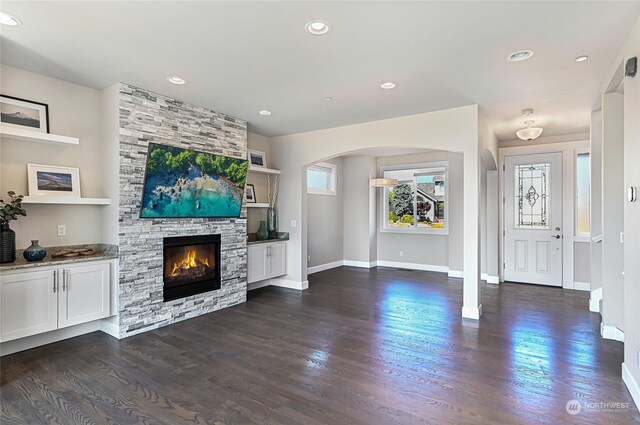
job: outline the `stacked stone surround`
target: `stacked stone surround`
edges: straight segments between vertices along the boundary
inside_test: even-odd
[[[120,84],[120,112],[119,237],[119,333],[122,338],[211,312],[246,301],[247,269],[246,234],[246,212],[243,208],[243,218],[233,219],[140,219],[140,211],[148,146],[150,142],[246,159],[247,147],[247,122],[128,85]],[[221,234],[221,289],[164,303],[163,298],[163,237],[201,235],[204,234]]]

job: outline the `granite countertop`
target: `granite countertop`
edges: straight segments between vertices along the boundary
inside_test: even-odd
[[[99,244],[87,244],[83,245],[60,246],[52,247],[45,247],[47,254],[45,258],[41,261],[31,262],[25,260],[22,254],[24,250],[17,250],[16,255],[16,262],[0,264],[0,271],[4,271],[22,269],[52,266],[56,266],[62,264],[66,264],[113,259],[118,258],[118,247],[115,245]],[[62,249],[78,249],[80,248],[92,248],[97,250],[96,254],[84,256],[52,258],[50,255]]]
[[[256,238],[256,234],[254,233],[249,233],[247,236],[247,245],[252,245],[257,244],[274,242],[283,241],[288,241],[289,239],[289,233],[287,232],[278,232],[277,237],[277,238],[270,239],[264,240],[257,240]]]

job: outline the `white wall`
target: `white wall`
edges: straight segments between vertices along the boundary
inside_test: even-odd
[[[105,197],[102,172],[104,165],[102,158],[102,99],[100,91],[7,66],[2,64],[0,75],[2,94],[49,104],[50,133],[77,137],[81,140],[78,146],[63,146],[3,139],[0,143],[1,155],[0,190],[3,194],[10,190],[27,195],[27,163],[80,167],[81,192],[84,197]],[[16,235],[17,249],[26,248],[32,239],[39,239],[42,247],[101,242],[103,206],[25,205],[28,215],[10,224]],[[66,224],[66,236],[57,236],[57,224]]]
[[[344,195],[343,206],[344,210],[343,215],[343,254],[346,261],[362,263],[370,263],[376,260],[377,252],[375,248],[376,240],[375,228],[377,219],[375,204],[376,200],[375,188],[369,187],[369,180],[376,175],[376,158],[369,156],[356,156],[343,158],[343,186]],[[310,217],[310,211],[307,216]]]
[[[102,140],[102,159],[103,163],[102,176],[104,195],[111,199],[111,204],[102,208],[102,242],[115,245],[119,245],[119,201],[120,197],[119,184],[120,157],[119,146],[119,133],[120,129],[119,114],[120,93],[119,95],[120,84],[118,83],[102,91],[102,105],[103,117]]]
[[[624,279],[622,273],[624,269],[624,248],[620,241],[620,233],[624,231],[624,123],[623,96],[618,93],[608,93],[603,96],[603,143],[602,156],[603,160],[602,213],[604,218],[603,223],[603,240],[602,244],[603,256],[603,291],[602,318],[605,325],[613,326],[624,331]]]
[[[623,377],[626,384],[634,398],[636,406],[640,406],[640,367],[637,360],[640,353],[640,300],[640,219],[640,201],[630,202],[624,199],[624,222],[625,242],[623,247],[625,268],[624,281],[624,352]],[[618,189],[624,197],[624,191],[631,186],[640,188],[640,168],[637,163],[640,156],[640,102],[640,75],[636,75],[633,79],[623,79],[624,94],[624,182]],[[640,56],[640,18],[634,26],[627,39],[617,59],[613,64],[609,75],[604,84],[603,93],[605,93],[611,81],[617,79],[621,79],[621,67],[629,57]],[[608,218],[604,218],[605,224]]]
[[[602,235],[602,111],[598,110],[591,113],[591,140],[590,151],[591,181],[590,192],[591,196],[590,225],[592,237],[597,237]],[[602,287],[602,243],[590,242],[590,277],[592,298],[596,303],[601,296],[599,292]]]
[[[308,268],[343,260],[343,192],[343,158],[337,158],[325,161],[336,165],[336,195],[308,194],[307,200],[308,206],[308,212],[306,225],[308,233],[308,247],[307,252],[309,257]],[[349,214],[355,214],[357,210],[349,210]]]

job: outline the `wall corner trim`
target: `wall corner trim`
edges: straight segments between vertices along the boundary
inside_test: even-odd
[[[622,378],[632,397],[636,405],[636,407],[640,412],[640,386],[631,373],[626,364],[627,363],[622,363],[621,367],[622,371]]]
[[[345,260],[338,260],[340,261],[336,261],[319,265],[310,267],[308,267],[307,272],[308,275],[327,270],[343,266],[345,262],[343,261]]]
[[[601,313],[600,310],[600,302],[602,299],[602,288],[597,288],[599,289],[592,290],[591,292],[589,304],[589,310],[592,312],[597,313]]]
[[[448,270],[448,277],[453,278],[464,278],[464,272],[460,270]]]
[[[462,309],[462,317],[465,319],[479,320],[482,315],[482,306],[481,304],[477,307],[469,307],[463,306]]]
[[[272,286],[280,287],[284,288],[300,290],[304,290],[308,289],[309,285],[308,280],[300,282],[291,280],[277,278],[269,280],[269,284]]]
[[[604,339],[608,339],[617,341],[624,342],[624,332],[614,326],[610,325],[606,325],[603,323],[601,323],[601,335]]]

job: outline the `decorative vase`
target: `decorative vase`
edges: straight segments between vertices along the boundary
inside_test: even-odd
[[[32,240],[31,246],[24,250],[23,254],[24,258],[28,261],[40,261],[44,259],[46,255],[46,250],[39,245],[37,240]]]
[[[268,237],[271,239],[277,239],[277,210],[271,207],[267,209],[267,225]]]
[[[7,263],[14,262],[16,258],[15,241],[15,232],[9,228],[9,222],[2,222],[0,225],[0,263]]]
[[[260,223],[260,227],[256,233],[256,239],[261,241],[264,240],[268,239],[269,234],[266,226],[266,222],[265,221],[261,221]]]

